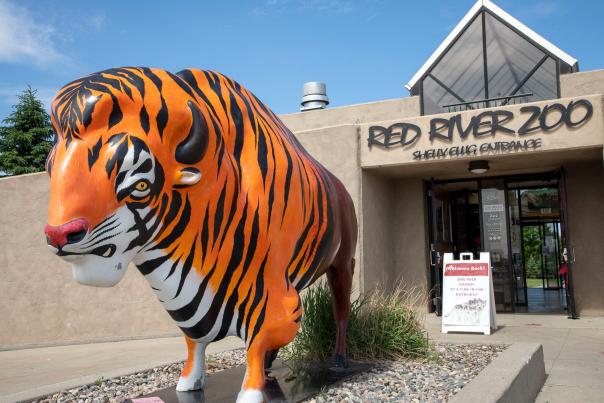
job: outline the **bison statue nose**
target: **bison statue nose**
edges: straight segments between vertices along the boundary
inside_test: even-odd
[[[76,243],[82,240],[85,236],[88,230],[88,223],[86,219],[79,218],[58,226],[46,225],[44,231],[46,235],[48,244],[59,249],[68,244]]]

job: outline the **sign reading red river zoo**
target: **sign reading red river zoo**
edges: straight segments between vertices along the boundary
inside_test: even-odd
[[[455,332],[475,332],[489,335],[492,329],[496,329],[495,307],[490,257],[488,252],[481,252],[479,260],[472,260],[473,253],[460,253],[460,260],[455,260],[452,253],[445,253],[443,264],[443,298],[442,333]]]

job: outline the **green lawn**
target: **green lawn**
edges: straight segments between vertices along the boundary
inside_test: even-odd
[[[542,280],[543,279],[527,278],[526,280],[527,288],[542,288],[543,285]]]

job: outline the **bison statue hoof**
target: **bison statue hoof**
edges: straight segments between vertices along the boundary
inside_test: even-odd
[[[187,391],[199,390],[203,388],[204,380],[203,378],[199,378],[195,379],[194,377],[183,377],[181,376],[176,387],[176,391],[182,392]]]
[[[263,394],[261,390],[251,389],[241,390],[238,395],[236,403],[260,403],[264,402]]]

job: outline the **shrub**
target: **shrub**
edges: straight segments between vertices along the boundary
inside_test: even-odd
[[[429,343],[416,310],[421,298],[420,293],[415,291],[404,291],[403,287],[397,286],[393,292],[387,293],[381,289],[376,289],[353,301],[347,335],[348,358],[357,361],[384,359],[399,359],[403,357],[430,357]],[[324,281],[307,290],[302,298],[304,311],[300,330],[294,341],[283,350],[285,359],[323,361],[331,359],[335,343],[335,323],[333,315],[330,289]]]

